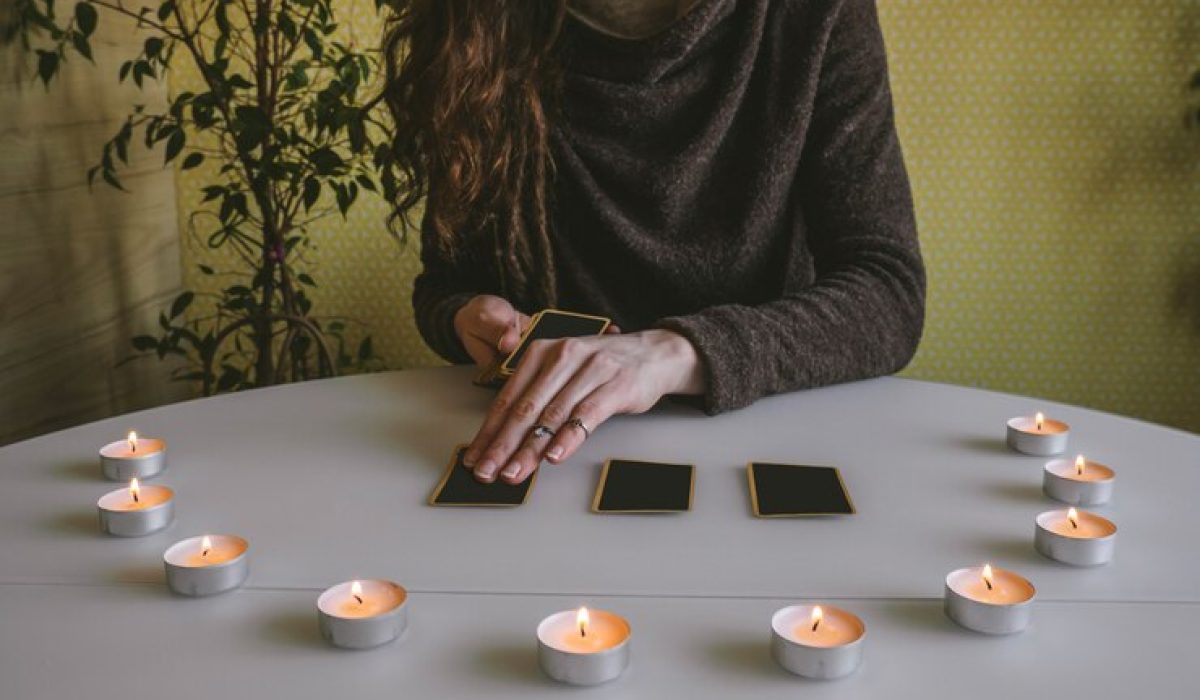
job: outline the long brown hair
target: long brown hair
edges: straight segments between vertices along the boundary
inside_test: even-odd
[[[550,239],[547,193],[553,166],[549,150],[549,127],[561,80],[556,52],[567,0],[389,0],[393,13],[385,37],[386,84],[384,98],[394,119],[393,156],[404,179],[396,195],[394,221],[406,233],[423,199],[432,242],[451,260],[460,254],[472,236],[488,237],[503,295],[546,305],[554,305],[556,282]]]

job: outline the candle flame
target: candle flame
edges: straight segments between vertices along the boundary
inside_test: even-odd
[[[1043,412],[1037,412],[1035,416],[1035,421],[1036,429],[1039,431],[1043,430],[1045,418]]]
[[[212,548],[212,542],[209,536],[203,536],[201,544],[201,557],[207,557],[207,556]]]
[[[589,613],[586,607],[581,607],[577,614],[577,623],[581,637],[586,637],[586,632],[589,621]]]
[[[1067,518],[1073,528],[1076,529],[1078,528],[1078,512],[1076,508],[1073,507],[1068,510]]]
[[[982,573],[982,578],[988,590],[993,590],[993,571],[990,564],[985,564]]]
[[[137,478],[132,478],[129,487],[129,491],[133,501],[136,503],[140,503],[140,486]]]
[[[811,619],[812,625],[811,629],[814,633],[818,628],[823,619],[823,612],[822,607],[818,605],[813,607],[811,614]]]
[[[361,583],[356,580],[352,582],[351,589],[351,593],[360,605],[364,603],[363,594],[363,589]]]
[[[1077,475],[1082,476],[1084,473],[1086,465],[1086,461],[1083,455],[1081,454],[1076,456],[1075,463],[1075,467]]]
[[[130,431],[127,437],[129,448],[131,452],[136,452],[137,448],[137,444],[138,438],[136,431]]]

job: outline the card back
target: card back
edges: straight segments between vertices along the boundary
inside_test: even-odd
[[[462,462],[462,457],[467,445],[459,445],[455,449],[446,471],[429,499],[429,505],[442,506],[515,507],[523,504],[527,498],[537,477],[536,471],[521,484],[511,485],[498,479],[490,484],[481,483],[475,477],[472,471],[466,468]]]
[[[747,469],[753,513],[758,517],[792,517],[826,515],[853,514],[855,509],[838,469],[833,467],[763,463],[750,463]]]
[[[519,344],[502,364],[499,371],[508,376],[515,371],[529,344],[535,340],[545,340],[570,337],[579,337],[603,334],[610,324],[610,320],[604,317],[576,313],[551,309],[547,309],[536,315],[520,340]]]
[[[654,513],[685,512],[691,509],[694,490],[695,470],[693,465],[612,459],[605,462],[592,504],[592,511],[598,513]]]

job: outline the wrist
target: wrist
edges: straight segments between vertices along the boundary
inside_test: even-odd
[[[704,393],[705,384],[702,360],[692,343],[684,336],[674,331],[663,329],[653,329],[646,332],[661,349],[666,371],[663,394],[699,395]]]

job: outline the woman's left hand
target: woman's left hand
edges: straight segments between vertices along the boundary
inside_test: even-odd
[[[534,341],[492,405],[481,428],[468,447],[463,460],[481,482],[492,482],[498,477],[513,485],[527,479],[545,458],[556,464],[569,458],[586,438],[613,414],[646,412],[665,394],[702,394],[704,380],[699,358],[690,342],[673,331],[655,329],[635,333]],[[545,426],[550,432],[533,430],[535,426]]]

